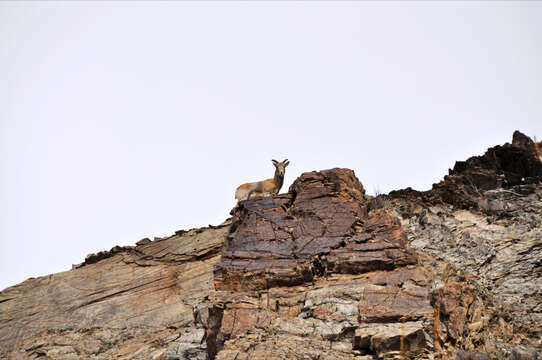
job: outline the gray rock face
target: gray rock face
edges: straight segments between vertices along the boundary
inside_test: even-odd
[[[508,313],[514,322],[529,329],[534,334],[542,334],[542,186],[532,184],[503,189],[496,189],[483,192],[480,199],[481,203],[490,205],[478,211],[458,210],[446,204],[434,205],[420,204],[407,214],[403,213],[402,222],[407,232],[411,246],[432,259],[442,261],[452,265],[491,293],[504,312]],[[397,209],[404,208],[404,203],[400,201],[395,203]]]
[[[201,328],[193,328],[182,334],[180,338],[169,345],[166,356],[166,360],[208,360],[207,346],[205,340],[205,329]]]

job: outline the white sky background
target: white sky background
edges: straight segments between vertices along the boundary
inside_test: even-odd
[[[542,138],[542,2],[381,2],[297,2],[217,3],[0,2],[0,289],[32,277],[71,269],[71,264],[82,262],[87,254],[120,245],[132,245],[142,237],[167,236],[177,230],[222,223],[234,204],[234,189],[241,183],[273,177],[272,159],[290,158],[283,193],[302,172],[337,167],[352,168],[370,194],[377,188],[384,192],[409,186],[424,191],[440,180],[455,161],[483,153],[488,147],[511,141],[514,129]]]

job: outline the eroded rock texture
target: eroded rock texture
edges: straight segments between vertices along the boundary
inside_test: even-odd
[[[447,284],[434,293],[433,304],[439,306],[446,323],[441,334],[443,340],[472,349],[484,345],[485,352],[499,358],[521,358],[519,353],[541,352],[542,331],[542,163],[537,159],[533,141],[517,131],[513,137],[513,143],[489,149],[484,156],[471,158],[465,162],[458,162],[449,176],[426,192],[407,190],[390,193],[388,207],[399,216],[413,248],[417,249],[423,263],[432,269],[434,281],[440,286]],[[526,351],[508,345],[511,343],[529,344]]]
[[[241,202],[233,211],[233,218],[218,226],[179,232],[169,238],[139,241],[136,246],[120,247],[89,256],[71,271],[29,280],[0,292],[0,358],[15,359],[232,359],[540,359],[542,324],[542,169],[537,144],[517,131],[511,144],[491,148],[483,155],[457,163],[444,180],[425,193],[407,189],[371,198],[350,169],[333,169],[302,174],[285,194]]]
[[[429,299],[430,280],[427,272],[417,264],[417,255],[408,247],[406,234],[401,228],[399,219],[384,212],[367,215],[368,199],[361,184],[350,169],[333,169],[320,172],[305,173],[292,184],[289,194],[278,197],[243,202],[237,211],[229,243],[215,269],[215,285],[217,292],[212,300],[212,305],[221,320],[212,331],[213,354],[219,359],[352,359],[363,355],[384,357],[402,353],[423,354],[429,341],[425,336],[433,311]],[[376,333],[366,333],[361,341],[356,334],[360,331],[379,328]]]
[[[183,232],[171,237],[153,241],[143,240],[136,247],[115,248],[111,251],[89,256],[86,262],[74,270],[25,281],[0,293],[0,358],[19,359],[90,359],[94,358],[153,359],[164,358],[169,345],[193,343],[192,348],[205,347],[203,326],[194,318],[199,306],[214,289],[212,271],[213,266],[220,257],[219,251],[229,230],[229,224],[219,227]],[[187,333],[192,333],[190,340],[184,341]]]
[[[215,284],[217,289],[240,290],[261,290],[276,286],[296,285],[311,281],[317,276],[335,273],[357,274],[372,270],[389,269],[416,263],[416,256],[414,252],[406,248],[406,237],[397,218],[383,214],[367,218],[365,190],[350,169],[333,169],[320,172],[304,173],[292,186],[288,195],[242,202],[234,219],[235,231],[215,270]]]

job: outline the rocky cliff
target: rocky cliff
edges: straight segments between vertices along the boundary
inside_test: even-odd
[[[491,148],[484,155],[457,162],[446,178],[425,193],[407,189],[374,198],[366,195],[363,186],[351,169],[333,169],[302,174],[285,194],[241,202],[230,219],[218,226],[179,232],[169,238],[140,240],[135,246],[116,247],[107,252],[93,254],[70,271],[29,280],[0,292],[0,359],[222,359],[540,359],[542,330],[542,163],[537,145],[517,131],[511,144]]]

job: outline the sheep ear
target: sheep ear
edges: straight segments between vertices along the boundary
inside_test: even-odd
[[[273,166],[274,164],[276,166],[278,163],[276,160],[272,159]]]
[[[286,158],[283,162],[283,163],[285,167],[289,165],[289,160],[287,159]]]

